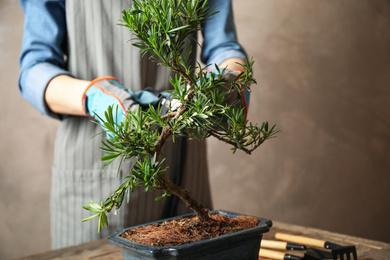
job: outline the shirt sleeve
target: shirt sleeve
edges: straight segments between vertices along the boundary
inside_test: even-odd
[[[208,4],[211,8],[216,7],[208,12],[212,13],[218,11],[218,13],[212,16],[211,19],[202,24],[202,31],[204,40],[201,57],[201,61],[205,64],[220,64],[225,60],[231,58],[240,58],[245,60],[246,53],[242,46],[238,43],[234,20],[232,5],[232,0],[209,0]]]
[[[45,91],[48,84],[53,77],[64,74],[71,75],[66,69],[66,58],[67,41],[65,17],[65,0],[19,0],[25,15],[23,40],[20,58],[20,64],[21,70],[19,76],[19,87],[23,97],[42,113],[58,119],[62,117],[50,111],[46,104],[44,97]]]

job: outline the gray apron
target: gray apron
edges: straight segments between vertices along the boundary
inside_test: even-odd
[[[87,205],[90,200],[99,203],[113,193],[118,186],[123,182],[122,178],[128,174],[134,162],[128,161],[122,165],[119,176],[117,178],[117,164],[112,166],[103,174],[103,164],[99,159],[104,155],[100,149],[102,135],[90,138],[102,131],[101,127],[94,123],[88,117],[77,117],[71,116],[64,119],[58,130],[56,141],[53,168],[51,200],[51,224],[52,248],[55,249],[74,245],[106,237],[117,229],[160,219],[167,205],[167,199],[157,202],[153,199],[163,193],[159,191],[145,193],[141,186],[131,196],[131,200],[129,204],[124,203],[116,216],[113,212],[108,215],[109,223],[109,228],[104,228],[99,235],[97,228],[97,219],[81,223],[82,219],[92,214],[81,207]],[[169,70],[157,66],[146,58],[142,58],[139,50],[128,43],[131,35],[127,28],[118,25],[122,10],[130,8],[132,1],[118,0],[67,0],[66,5],[69,57],[68,55],[69,71],[78,78],[88,80],[103,76],[114,76],[126,87],[134,91],[141,90],[149,86],[161,91],[168,89]],[[203,205],[211,209],[211,203],[206,156],[206,142],[188,141],[184,147],[184,151],[178,150],[178,145],[170,142],[165,146],[163,152],[168,157],[167,162],[170,166],[169,177],[178,179],[173,173],[177,159],[181,157],[183,172],[180,181],[184,187],[188,188]],[[179,201],[175,214],[182,214],[190,211]]]

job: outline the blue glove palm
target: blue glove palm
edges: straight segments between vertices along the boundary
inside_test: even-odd
[[[166,112],[169,105],[167,101],[169,94],[165,93],[160,93],[153,89],[149,88],[145,90],[136,92],[127,89],[122,85],[113,77],[101,77],[103,78],[98,78],[92,81],[85,91],[83,97],[83,106],[85,114],[90,117],[93,118],[99,122],[105,131],[102,120],[105,120],[105,113],[110,105],[115,109],[118,108],[114,121],[118,125],[126,118],[127,112],[130,110],[136,112],[139,105],[144,108],[148,108],[150,103],[151,105],[156,106],[161,102],[164,106]],[[112,133],[107,133],[108,135],[112,137]]]

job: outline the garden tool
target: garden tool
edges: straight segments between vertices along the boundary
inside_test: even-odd
[[[303,258],[293,255],[283,252],[260,248],[259,256],[261,257],[273,259],[288,260],[286,259],[295,260],[300,260]]]
[[[261,247],[264,248],[272,249],[289,250],[306,250],[306,246],[299,244],[291,243],[282,241],[270,240],[262,239],[261,242]]]
[[[303,258],[299,256],[294,255],[283,252],[266,249],[268,245],[263,246],[263,241],[262,239],[259,255],[261,257],[272,259],[288,259],[295,260],[293,259],[314,260],[318,260],[333,259],[331,252],[316,249],[312,248],[307,249],[307,250],[304,255]],[[274,242],[286,243],[287,242],[279,241],[271,241]],[[270,247],[277,249],[274,245],[271,245]],[[304,245],[305,249],[307,248]],[[279,244],[278,247],[280,247]]]
[[[299,243],[308,246],[320,247],[321,248],[330,249],[333,260],[353,259],[351,257],[352,255],[354,260],[358,260],[357,259],[356,247],[352,245],[348,246],[341,246],[337,244],[327,241],[300,236],[281,233],[275,233],[275,238],[281,240],[295,243]],[[316,259],[316,258],[310,258],[312,259]],[[306,259],[311,259],[309,258],[305,258]]]
[[[316,260],[333,259],[332,255],[330,252],[322,250],[311,248],[307,249],[305,245],[291,243],[283,241],[269,240],[262,239],[261,244],[261,250],[264,250],[258,255],[265,257],[273,259],[295,259]],[[286,254],[281,252],[269,250],[264,248],[278,249],[283,250],[287,250],[306,251],[303,258],[294,255]]]

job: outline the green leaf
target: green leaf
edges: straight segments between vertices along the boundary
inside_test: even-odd
[[[99,209],[101,210],[102,208],[100,205],[92,201],[90,202],[89,203],[89,204],[92,208]]]
[[[155,200],[155,201],[159,201],[165,198],[165,195],[161,195],[163,196],[156,197]]]
[[[99,214],[95,214],[97,215],[94,215],[87,217],[83,219],[82,218],[82,222],[88,221],[99,216]]]
[[[85,206],[81,206],[86,210],[91,211],[96,213],[100,213],[103,211],[92,207]]]
[[[174,28],[168,31],[168,33],[170,33],[175,32],[181,30],[185,28],[188,28],[189,26],[190,25],[185,25],[183,26],[179,26],[181,27]]]
[[[204,118],[204,119],[208,118],[208,116],[204,114],[198,114],[197,117]]]
[[[129,188],[126,190],[127,194],[127,199],[126,197],[127,201],[125,201],[129,204],[130,203],[131,193],[131,188]]]
[[[101,161],[105,161],[115,159],[123,153],[113,153],[115,154],[111,154],[101,157]]]

